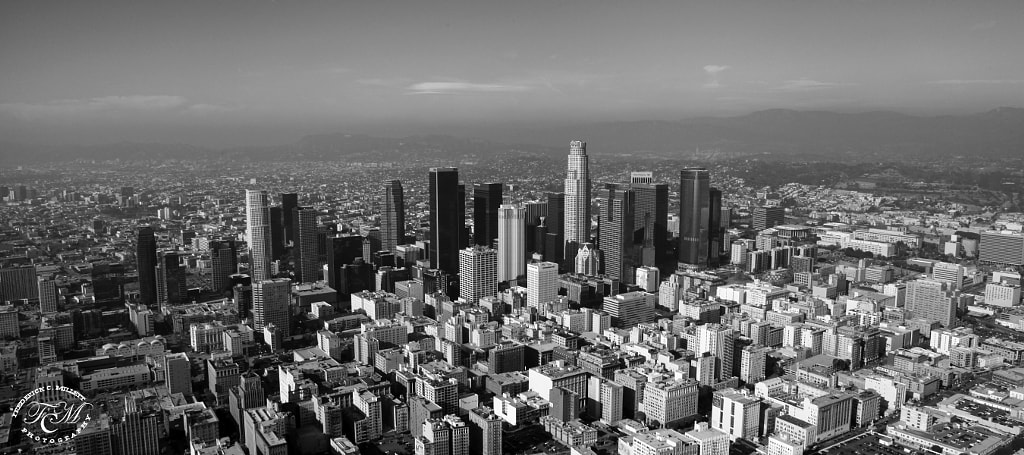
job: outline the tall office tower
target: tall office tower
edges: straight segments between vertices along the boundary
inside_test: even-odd
[[[744,347],[741,353],[740,380],[748,384],[752,384],[765,380],[767,356],[771,349],[765,346],[755,344]]]
[[[721,191],[715,188],[709,188],[709,216],[708,233],[709,237],[708,242],[708,263],[709,267],[719,267],[720,261],[724,247],[725,230],[721,225],[721,217],[722,195]]]
[[[540,309],[542,304],[555,300],[558,295],[558,265],[552,262],[534,262],[527,265],[527,307]]]
[[[269,280],[253,280],[252,287],[253,309],[253,328],[258,332],[262,332],[268,324],[275,324],[283,337],[290,337],[290,311],[289,307],[291,296],[291,281],[284,278]]]
[[[601,202],[599,217],[599,225],[598,239],[604,265],[604,274],[623,283],[630,284],[634,283],[637,260],[637,250],[634,243],[634,219],[635,195],[632,190],[624,190],[614,184],[610,184],[598,191],[598,198]]]
[[[525,212],[526,252],[530,253],[537,252],[543,254],[545,238],[547,231],[546,226],[542,231],[538,231],[547,215],[547,203],[534,201],[525,203]]]
[[[342,292],[340,288],[342,279],[343,269],[346,264],[353,264],[356,258],[362,257],[362,250],[363,238],[357,235],[328,238],[329,243],[327,262],[328,271],[327,275],[328,285],[340,293]]]
[[[430,233],[429,256],[431,268],[442,270],[451,275],[457,275],[459,271],[459,252],[465,245],[465,202],[464,187],[458,183],[459,179],[457,168],[439,168],[429,169],[429,205]]]
[[[981,233],[978,246],[979,250],[979,259],[984,262],[989,262],[998,264],[1019,266],[1024,265],[1024,234],[1010,231],[986,231]]]
[[[651,266],[659,266],[664,274],[670,273],[675,268],[668,249],[668,184],[654,184],[652,172],[633,172],[631,176],[631,182],[630,187],[635,194],[634,225],[635,231],[641,231],[643,237],[639,240],[642,248],[641,255],[642,265]]]
[[[405,213],[404,194],[402,185],[399,180],[390,180],[384,184],[384,206],[382,224],[382,249],[390,252],[394,252],[397,246],[404,244],[405,232]]]
[[[483,455],[502,455],[502,434],[503,419],[495,414],[491,408],[486,406],[482,406],[477,408],[470,410],[468,415],[470,427],[469,438],[469,453]]]
[[[296,274],[297,282],[313,282],[319,280],[322,274],[319,265],[317,250],[317,211],[310,207],[298,207],[294,209],[293,218],[296,230],[293,251],[296,261]]]
[[[237,273],[237,248],[234,240],[229,239],[227,240],[217,240],[209,242],[209,250],[211,258],[212,272],[212,287],[214,292],[223,293],[231,290],[233,285],[231,275]]]
[[[498,280],[502,282],[514,280],[525,273],[526,251],[526,211],[523,206],[516,204],[502,204],[498,210],[497,236],[498,242]]]
[[[166,386],[169,393],[181,393],[188,395],[192,395],[192,378],[190,361],[186,353],[169,353],[164,356],[164,373]]]
[[[125,412],[120,419],[115,418],[109,420],[110,437],[111,445],[117,449],[112,452],[118,455],[157,455],[161,453],[161,448],[159,442],[161,431],[162,416],[158,413],[153,411],[143,412]]]
[[[574,262],[574,269],[576,273],[588,276],[596,276],[600,274],[601,266],[601,252],[591,243],[584,243],[579,248],[576,254]]]
[[[459,251],[460,269],[460,297],[472,304],[476,305],[480,298],[497,295],[497,282],[498,252],[490,248],[474,246]]]
[[[732,441],[741,438],[752,440],[757,439],[758,435],[759,412],[760,408],[760,398],[745,395],[733,389],[714,391],[711,415],[711,428],[727,433]]]
[[[153,305],[157,303],[156,283],[157,247],[155,235],[152,227],[145,226],[139,228],[137,236],[136,249],[136,254],[138,277],[140,288],[140,300],[143,305]]]
[[[785,209],[781,207],[764,207],[760,206],[754,208],[752,212],[752,227],[756,230],[762,230],[776,226],[781,225],[785,223]]]
[[[696,332],[696,346],[689,349],[699,356],[707,352],[716,357],[714,378],[718,380],[725,380],[732,377],[733,365],[733,356],[735,333],[732,328],[724,325],[711,323],[699,325]]]
[[[53,313],[59,311],[59,299],[60,297],[54,277],[38,277],[37,279],[40,313]]]
[[[280,193],[281,203],[281,208],[283,216],[284,245],[294,244],[297,238],[296,228],[294,214],[294,209],[298,207],[298,193]]]
[[[269,208],[270,219],[271,243],[271,254],[272,259],[278,259],[284,256],[286,247],[284,222],[284,218],[281,206],[273,206]]]
[[[589,174],[588,157],[586,153],[586,143],[581,141],[571,141],[570,146],[570,153],[568,157],[567,173],[564,185],[565,200],[564,221],[564,239],[567,244],[571,242],[573,247],[566,247],[566,251],[573,251],[581,245],[589,241],[590,235],[591,182]]]
[[[680,172],[679,246],[678,261],[685,264],[700,266],[706,266],[708,262],[708,236],[710,216],[709,212],[710,194],[708,170],[703,168],[687,168]]]
[[[249,250],[250,272],[253,281],[261,281],[271,277],[271,259],[270,254],[272,253],[270,228],[269,199],[267,191],[246,190],[246,197],[247,239]],[[286,220],[291,212],[282,207]],[[288,235],[286,230],[286,241]]]
[[[547,228],[545,243],[545,252],[544,259],[557,264],[561,264],[565,259],[564,217],[565,203],[565,193],[547,193],[547,214],[545,221]]]
[[[474,225],[473,240],[475,245],[479,245],[493,248],[494,240],[498,238],[499,220],[499,211],[503,201],[503,183],[483,183],[473,185],[473,193],[474,211],[473,215]]]
[[[160,252],[158,255],[156,270],[157,292],[157,304],[173,304],[182,303],[187,300],[187,270],[180,265],[180,254],[172,252]]]
[[[916,318],[923,318],[933,322],[937,322],[946,328],[954,327],[957,321],[956,310],[960,299],[949,282],[930,279],[919,279],[907,283],[906,300],[906,309]]]

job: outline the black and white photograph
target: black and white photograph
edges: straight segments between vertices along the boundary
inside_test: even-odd
[[[1024,0],[9,0],[0,2],[0,455],[1024,455]]]

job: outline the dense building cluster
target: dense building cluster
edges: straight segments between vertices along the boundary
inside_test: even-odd
[[[158,454],[167,449],[194,455],[316,453],[414,453],[418,455],[494,455],[548,449],[583,454],[662,455],[727,455],[735,452],[799,455],[855,443],[989,455],[1024,431],[1024,354],[1020,267],[1024,265],[1024,234],[1019,223],[1009,222],[975,231],[923,232],[893,211],[879,216],[819,201],[805,218],[778,203],[805,197],[807,187],[793,186],[744,197],[713,187],[711,170],[693,167],[675,170],[672,183],[658,183],[651,171],[630,172],[619,182],[592,183],[586,142],[571,142],[563,190],[525,201],[507,183],[464,183],[456,167],[430,167],[423,182],[393,179],[376,182],[374,208],[330,209],[318,193],[274,193],[250,182],[238,207],[212,197],[160,207],[157,220],[135,223],[88,216],[93,238],[109,238],[103,245],[7,219],[0,236],[0,374],[3,378],[0,452]],[[92,405],[90,422],[62,446],[18,437],[25,420],[10,409],[27,391],[61,385],[81,392]],[[115,196],[57,194],[45,204],[88,207],[91,200],[132,208],[140,202],[133,187],[122,187]],[[0,188],[11,211],[42,199],[36,188]],[[939,246],[947,260],[914,257],[927,244]],[[170,229],[160,221],[195,217]],[[54,403],[61,397],[43,392],[35,400]],[[345,223],[371,215],[375,223]]]

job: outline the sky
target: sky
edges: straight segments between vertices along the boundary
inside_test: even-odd
[[[344,132],[396,136],[419,132],[626,120],[676,120],[697,116],[733,116],[771,108],[835,110],[845,112],[888,110],[921,115],[966,114],[1003,106],[1024,107],[1024,0],[662,0],[642,1],[560,0],[416,0],[266,1],[262,0],[86,1],[0,1],[0,140],[38,143],[175,142],[215,146],[292,143],[304,134]]]

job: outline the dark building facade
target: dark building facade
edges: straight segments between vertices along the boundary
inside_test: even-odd
[[[499,183],[483,183],[474,185],[473,190],[474,213],[473,217],[474,223],[473,236],[474,244],[488,247],[492,247],[498,236],[498,211],[503,199],[503,185]]]
[[[140,290],[140,300],[143,305],[153,305],[157,303],[156,273],[157,257],[157,248],[155,234],[151,227],[146,226],[139,228],[136,247],[136,256]]]
[[[429,256],[431,268],[443,270],[452,275],[457,275],[459,270],[459,262],[458,251],[466,246],[465,225],[465,187],[459,184],[459,177],[457,168],[431,168],[429,172],[429,201],[430,233]]]

